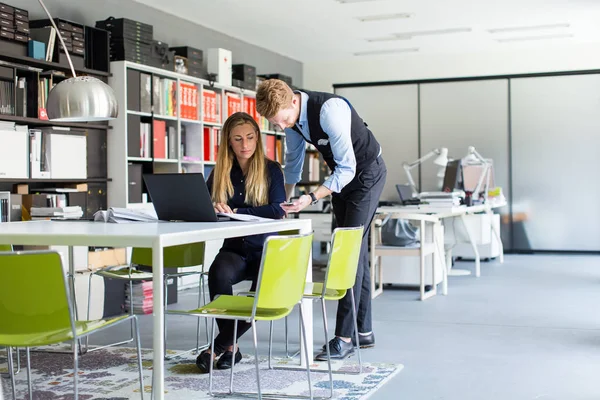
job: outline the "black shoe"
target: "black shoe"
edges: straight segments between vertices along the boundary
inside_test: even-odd
[[[354,347],[351,342],[347,343],[341,339],[336,337],[329,341],[329,348],[332,361],[333,360],[340,360],[346,358],[354,353]],[[315,360],[320,361],[327,361],[327,353],[325,349],[315,357]]]
[[[359,342],[360,348],[371,348],[375,346],[374,332],[372,332],[367,335],[363,335],[359,333]],[[355,338],[353,335],[352,340],[352,342],[355,347],[355,342]]]
[[[208,352],[208,350],[204,350],[200,355],[199,354],[196,360],[196,364],[199,369],[202,373],[209,373],[210,369],[210,365],[213,360],[213,354]]]
[[[231,369],[232,367],[232,352],[230,351],[225,351],[221,356],[217,362],[217,369],[221,369],[222,370],[227,369]],[[242,356],[238,347],[238,349],[235,355],[235,364],[237,364],[242,360]]]
[[[371,348],[375,346],[374,332],[369,333],[371,334],[365,335],[361,335],[359,332],[359,340],[360,348]],[[352,339],[352,343],[354,347],[355,345],[355,339],[353,335]],[[324,352],[326,351],[325,346],[324,344],[322,347],[322,351]]]

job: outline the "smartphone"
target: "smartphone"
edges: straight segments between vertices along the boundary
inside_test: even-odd
[[[293,205],[293,201],[286,201],[282,203],[282,205],[287,206],[291,206]]]

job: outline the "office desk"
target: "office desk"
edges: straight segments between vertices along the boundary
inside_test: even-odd
[[[456,217],[460,218],[464,226],[475,256],[476,277],[480,277],[480,258],[474,236],[465,220],[465,215],[479,213],[483,212],[491,214],[493,209],[502,207],[506,205],[506,200],[499,201],[489,201],[488,203],[471,206],[460,206],[444,207],[428,205],[429,204],[406,206],[392,206],[378,207],[376,212],[383,214],[425,214],[434,215],[441,220],[443,219]],[[504,261],[502,244],[499,231],[492,223],[492,229],[493,233],[500,244],[500,264]],[[451,263],[447,256],[446,263],[449,271]]]
[[[69,246],[70,259],[69,273],[74,274],[72,251],[73,246],[139,247],[152,248],[153,278],[153,294],[154,304],[159,306],[153,307],[153,360],[154,378],[153,387],[154,399],[159,400],[164,398],[164,344],[162,335],[157,333],[164,331],[164,311],[162,306],[164,302],[163,275],[163,248],[190,243],[267,233],[294,230],[303,233],[311,233],[311,221],[304,219],[283,219],[270,221],[252,222],[186,223],[130,223],[124,224],[76,221],[47,221],[13,222],[0,224],[0,243],[18,245],[58,245]],[[312,343],[312,301],[305,301],[303,305],[309,356],[313,354]],[[312,281],[312,270],[309,264],[307,282]],[[307,362],[301,350],[301,363]]]

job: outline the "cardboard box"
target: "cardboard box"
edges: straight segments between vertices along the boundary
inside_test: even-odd
[[[114,249],[110,249],[99,251],[90,251],[88,254],[88,270],[94,270],[106,267],[127,265],[127,254],[125,248],[116,248]]]

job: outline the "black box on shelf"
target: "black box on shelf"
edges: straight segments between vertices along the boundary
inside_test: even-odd
[[[15,33],[3,30],[0,30],[0,38],[5,39],[11,40],[15,40]]]
[[[96,27],[110,31],[112,38],[125,38],[142,41],[142,42],[150,44],[153,38],[153,26],[136,21],[124,18],[116,19],[111,17],[102,21],[96,21]]]
[[[176,47],[170,47],[169,50],[174,51],[176,55],[184,57],[189,60],[187,61],[196,60],[202,63],[203,59],[203,51],[192,47],[186,46],[180,46]]]
[[[256,79],[254,82],[248,81],[242,81],[242,88],[249,90],[255,91],[256,89]]]
[[[110,48],[111,52],[130,53],[136,53],[141,55],[150,56],[152,53],[152,46],[141,42],[124,38],[120,39],[113,38],[110,44]]]
[[[240,88],[243,88],[243,81],[238,79],[232,78],[232,86]]]
[[[203,79],[205,79],[207,78],[207,74],[206,69],[201,69],[203,70],[198,69],[194,69],[192,70],[188,69],[188,75],[191,76]]]
[[[267,74],[259,75],[257,76],[266,79],[277,79],[281,80],[285,82],[289,85],[292,85],[292,78],[286,75],[280,74],[281,73],[277,73],[273,74]]]
[[[16,20],[13,22],[15,23],[15,27],[17,31],[26,34],[30,34],[29,23],[28,21]]]
[[[73,39],[76,41],[83,41],[85,48],[85,62],[86,68],[96,70],[110,72],[110,56],[109,52],[110,34],[108,31],[88,26],[85,26],[85,30],[84,34],[73,32]]]
[[[6,4],[2,3],[0,3],[0,11],[5,13],[12,14],[14,15],[15,11],[15,8]]]
[[[256,68],[253,66],[245,64],[233,64],[232,67],[232,78],[237,79],[243,81],[254,82],[255,84],[256,78]]]
[[[18,41],[22,42],[27,44],[29,41],[29,36],[24,34],[19,33],[15,33],[15,40]]]

